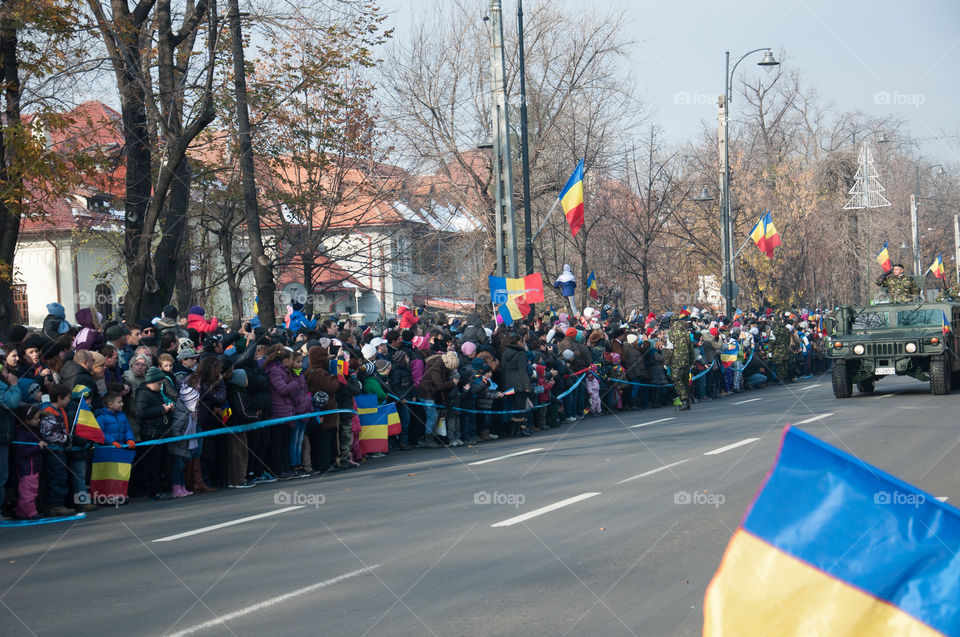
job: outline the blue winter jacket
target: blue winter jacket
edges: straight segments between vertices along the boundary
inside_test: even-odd
[[[293,311],[290,316],[289,331],[295,334],[304,329],[315,329],[317,321],[318,319],[308,320],[302,311]]]
[[[554,287],[558,287],[560,292],[561,296],[566,297],[573,296],[575,295],[576,281],[566,281],[562,282],[558,281],[554,283]]]
[[[103,444],[109,445],[116,441],[126,445],[127,441],[135,439],[130,425],[126,415],[122,412],[116,413],[105,407],[96,410],[95,415],[97,421],[105,436],[105,440]]]
[[[14,439],[15,431],[15,425],[16,421],[14,412],[21,401],[21,390],[17,385],[9,386],[4,382],[0,380],[0,444],[5,445]]]

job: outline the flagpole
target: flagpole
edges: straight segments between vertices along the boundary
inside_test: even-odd
[[[530,240],[531,244],[537,237],[544,228],[552,213],[557,206],[561,202],[558,197],[554,202],[553,206],[549,210],[542,224],[538,230],[533,235]]]
[[[733,257],[734,259],[738,257],[747,244],[751,241],[751,237],[749,235],[747,238],[736,252]]]

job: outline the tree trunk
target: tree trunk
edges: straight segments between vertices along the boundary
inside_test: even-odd
[[[643,316],[646,317],[649,313],[649,294],[650,290],[649,273],[649,264],[648,257],[645,255],[644,259],[641,265],[642,304],[643,312]]]
[[[160,234],[153,260],[153,270],[158,288],[157,293],[149,296],[141,307],[147,316],[159,316],[159,311],[172,296],[176,288],[179,269],[178,260],[187,230],[187,211],[190,201],[190,185],[192,176],[188,161],[185,157],[176,168],[167,199],[165,213],[160,221],[158,229]]]
[[[258,209],[253,152],[251,143],[242,34],[240,21],[239,0],[229,0],[229,16],[232,40],[239,141],[240,145],[242,182],[244,198],[244,210],[250,247],[254,277],[257,290],[258,315],[262,326],[268,328],[275,326],[276,314],[274,306],[275,284],[263,246]]]
[[[19,234],[21,212],[19,195],[22,191],[22,183],[11,184],[11,180],[21,180],[20,171],[10,169],[13,160],[11,145],[4,130],[0,129],[0,182],[7,193],[17,193],[17,200],[11,201],[7,198],[0,198],[0,334],[5,338],[11,326],[26,318],[18,316],[13,300],[13,262]],[[18,37],[16,24],[9,11],[4,13],[0,21],[0,56],[2,60],[2,73],[4,84],[4,113],[8,128],[20,126],[20,89],[17,53],[17,43]]]
[[[310,254],[304,253],[301,256],[303,271],[303,284],[307,292],[307,296],[304,302],[303,312],[309,317],[315,312],[314,293],[314,287],[312,278],[314,273],[314,264]]]

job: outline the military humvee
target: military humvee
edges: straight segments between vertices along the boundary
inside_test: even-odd
[[[945,302],[917,302],[907,303],[883,303],[866,307],[841,306],[837,312],[834,335],[828,340],[826,353],[833,361],[833,392],[838,399],[852,396],[852,387],[855,383],[860,392],[869,393],[874,390],[877,381],[887,376],[898,375],[911,376],[924,382],[930,381],[932,395],[949,394],[952,384],[960,385],[960,364],[957,329],[960,318],[960,304]]]

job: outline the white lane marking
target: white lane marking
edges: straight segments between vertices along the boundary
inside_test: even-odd
[[[833,411],[828,413],[820,414],[792,424],[796,425],[806,424],[826,418],[833,415]]]
[[[742,446],[752,443],[760,439],[758,438],[748,438],[732,444],[706,452],[702,455],[716,455],[736,448]]]
[[[895,393],[886,393],[888,394],[884,394],[877,396],[872,397],[872,399],[879,399],[889,397],[895,395]]]
[[[617,484],[622,484],[636,479],[645,477],[671,468],[689,461],[689,459],[686,459],[659,467],[637,475],[627,478],[616,483]]]
[[[819,384],[815,384],[808,386],[800,388],[799,391],[804,391],[818,387],[822,386],[822,384],[817,383]]]
[[[948,498],[948,496],[935,496],[936,499],[941,502],[947,502]]]
[[[183,637],[216,626],[224,625],[229,621],[258,611],[308,593],[337,584],[347,579],[372,571],[381,565],[375,564],[320,582],[286,593],[240,609],[175,633],[171,633],[171,637]]]
[[[637,428],[658,423],[673,420],[675,417],[668,417],[631,426],[627,428]]]
[[[733,405],[740,405],[744,404],[759,401],[764,399],[762,398],[752,398],[754,399],[750,399],[737,402],[733,403]]]
[[[280,514],[294,510],[303,508],[307,505],[296,505],[280,509],[238,519],[222,523],[153,540],[153,542],[167,542],[235,525]]]
[[[570,505],[595,496],[600,495],[600,492],[587,492],[540,508],[532,511],[491,525],[492,528],[510,526],[544,514]]]
[[[468,463],[470,465],[480,465],[504,459],[527,454],[543,450],[545,448],[533,448],[531,449],[525,450],[505,455],[487,459]]]

